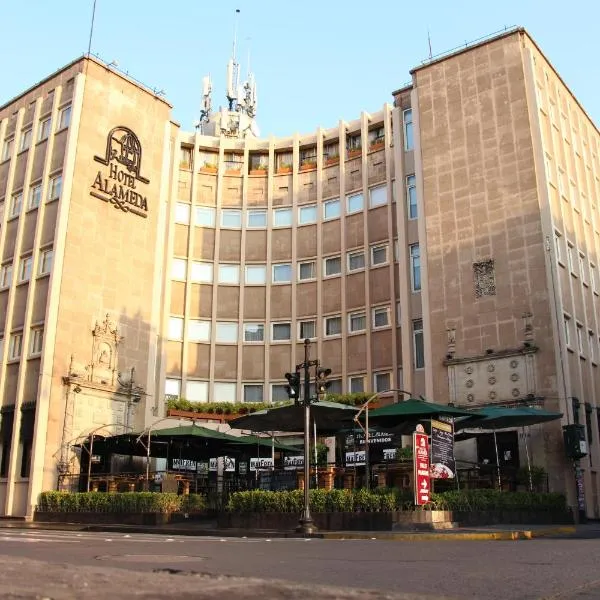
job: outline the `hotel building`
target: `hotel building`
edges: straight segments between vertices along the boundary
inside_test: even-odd
[[[286,398],[284,373],[303,360],[303,339],[314,339],[313,352],[332,372],[332,392],[376,392],[398,387],[438,402],[464,406],[533,402],[564,413],[562,424],[584,422],[590,454],[580,462],[586,515],[600,518],[598,468],[600,461],[597,400],[599,344],[600,174],[598,129],[528,34],[517,28],[424,63],[412,71],[412,80],[378,111],[308,135],[263,139],[253,136],[253,105],[241,102],[211,115],[195,132],[185,132],[170,117],[170,105],[156,93],[91,56],[77,59],[0,108],[0,515],[31,516],[39,491],[57,489],[61,476],[78,471],[72,446],[92,432],[140,430],[165,416],[165,394],[194,401],[267,402]],[[548,470],[550,490],[566,492],[572,505],[577,503],[573,465],[565,456],[560,421],[526,431],[531,462]],[[517,440],[514,450],[524,461],[523,434]]]

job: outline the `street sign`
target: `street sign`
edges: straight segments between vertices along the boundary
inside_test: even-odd
[[[426,433],[422,432],[414,432],[413,437],[414,459],[415,505],[420,506],[430,502],[430,471],[429,448],[428,437]]]

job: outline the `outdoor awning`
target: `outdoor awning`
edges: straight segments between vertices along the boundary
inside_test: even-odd
[[[514,427],[523,427],[551,421],[562,418],[562,413],[551,412],[543,409],[532,407],[515,407],[490,406],[477,409],[472,409],[471,416],[455,421],[455,430],[459,430],[467,428],[472,429],[476,428],[490,430]]]

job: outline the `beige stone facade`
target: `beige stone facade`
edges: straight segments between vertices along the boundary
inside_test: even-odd
[[[381,391],[398,387],[440,402],[473,405],[542,400],[546,408],[565,413],[563,423],[588,420],[591,454],[583,462],[588,516],[598,514],[598,480],[593,465],[600,463],[596,402],[598,345],[599,132],[525,31],[516,30],[415,69],[412,84],[394,93],[394,104],[333,128],[283,139],[228,138],[183,132],[170,118],[170,105],[149,90],[91,58],[78,60],[0,108],[0,392],[2,402],[0,515],[30,515],[39,491],[60,486],[60,475],[78,468],[72,445],[91,433],[140,429],[165,415],[165,394],[197,401],[253,402],[285,399],[285,373],[303,359],[302,339],[312,338],[314,354],[332,370],[333,391]],[[550,471],[550,489],[575,493],[558,425],[530,428],[532,460]]]

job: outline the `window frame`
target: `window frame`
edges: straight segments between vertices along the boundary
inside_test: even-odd
[[[361,191],[356,193],[346,195],[346,214],[348,215],[352,214],[356,214],[364,211],[364,205],[365,207],[364,199],[364,195]],[[351,201],[355,198],[360,198],[360,208],[356,208],[352,209],[351,206]]]
[[[267,281],[267,272],[265,264],[258,265],[250,264],[246,264],[244,268],[244,281],[245,285],[252,286],[262,286],[266,285]],[[249,270],[253,272],[258,272],[260,268],[262,274],[262,278],[260,282],[250,281],[248,277]]]
[[[43,350],[44,327],[32,327],[31,332],[30,344],[29,355],[31,357],[37,357],[41,355]]]
[[[311,260],[307,261],[302,261],[298,262],[298,281],[314,281],[317,277],[317,265],[316,260]],[[312,276],[308,277],[302,277],[302,265],[312,265]]]
[[[392,375],[391,371],[377,371],[373,373],[373,389],[375,393],[382,393],[388,391],[392,388]],[[383,376],[387,376],[388,380],[387,385],[385,389],[379,389],[378,378]]]
[[[68,128],[70,126],[72,113],[72,106],[70,103],[59,109],[57,128],[57,132],[61,131]]]
[[[414,150],[414,125],[412,111],[412,107],[407,109],[403,110],[402,115],[404,144],[404,151],[410,151]]]
[[[381,184],[374,186],[370,187],[368,191],[369,193],[369,208],[371,209],[380,207],[388,205],[388,193],[387,184]],[[384,201],[380,201],[374,202],[373,195],[373,191],[377,192],[376,197],[379,195],[379,191],[383,189],[385,193],[383,194]]]
[[[172,257],[171,261],[170,276],[170,280],[179,281],[185,281],[187,277],[187,260],[177,257]],[[175,266],[183,267],[183,276],[180,276],[179,273],[180,269]]]
[[[248,209],[246,217],[246,225],[248,229],[265,229],[268,224],[268,214],[266,209]],[[264,224],[256,225],[251,224],[251,216],[257,216],[260,215],[264,218]]]
[[[364,271],[366,267],[366,261],[365,252],[363,248],[362,250],[348,251],[347,254],[347,269],[349,273],[353,272]],[[362,256],[362,266],[358,267],[352,268],[351,263],[351,259],[356,256]]]
[[[13,219],[19,217],[22,211],[23,207],[23,194],[22,190],[11,195],[10,206],[10,210],[8,216],[8,220]]]
[[[175,224],[190,225],[191,215],[191,204],[186,202],[178,201],[175,203],[174,214],[174,220]]]
[[[242,228],[242,222],[243,222],[241,209],[231,209],[221,208],[220,215],[220,227],[223,229],[230,229],[237,230]],[[229,224],[225,224],[225,218],[229,216],[229,217],[233,217],[237,215],[236,223],[240,223],[233,225]]]
[[[19,152],[23,152],[27,150],[31,147],[32,135],[32,128],[30,125],[29,127],[22,129],[20,135]]]
[[[323,317],[323,323],[324,327],[323,332],[324,337],[340,337],[343,333],[343,320],[341,314],[331,315]],[[328,322],[334,320],[339,323],[339,332],[333,333],[328,333]]]
[[[342,208],[340,198],[336,198],[328,200],[323,202],[323,220],[328,221],[336,219],[341,218],[342,214]],[[332,206],[337,206],[337,214],[331,216],[327,216],[328,208]]]
[[[290,284],[292,281],[293,272],[292,274],[292,263],[272,263],[272,285],[283,284]],[[287,267],[289,270],[289,276],[286,280],[276,278],[276,270],[283,267]]]
[[[341,259],[341,255],[334,255],[336,256],[323,257],[323,278],[337,277],[342,275],[343,269],[343,264]],[[336,261],[336,259],[339,263],[339,271],[331,273],[328,273],[328,264],[330,264],[330,261]]]
[[[19,265],[18,277],[17,284],[24,283],[30,281],[32,274],[33,263],[33,259],[32,255],[28,255],[20,258]]]
[[[242,383],[242,395],[241,402],[251,404],[254,403],[264,403],[264,383],[254,383],[248,382],[250,383]],[[250,388],[260,389],[260,399],[256,400],[246,400],[246,389]]]
[[[384,306],[377,306],[372,308],[372,328],[375,330],[383,329],[391,327],[391,309],[389,305]],[[386,315],[386,323],[383,325],[377,325],[376,320],[377,314],[383,311]]]
[[[256,322],[243,322],[243,343],[250,344],[265,344],[265,327],[264,323]],[[252,327],[256,328],[256,333],[261,332],[261,339],[247,339],[247,333],[253,333],[247,330]]]
[[[418,219],[418,199],[416,183],[416,174],[406,175],[405,184],[407,207],[407,216],[408,220],[414,220]],[[414,206],[414,212],[412,211]]]
[[[194,225],[200,227],[211,228],[215,228],[216,222],[216,211],[215,207],[209,206],[194,206]],[[202,223],[198,216],[204,214],[209,216],[209,224]]]
[[[421,262],[420,247],[419,243],[409,244],[410,275],[411,281],[411,291],[416,294],[422,290],[422,283]],[[414,252],[415,248],[417,253]]]
[[[206,284],[213,284],[214,282],[215,269],[214,268],[214,263],[206,261],[191,261],[190,272],[189,278],[191,283]],[[210,271],[210,278],[198,278],[197,275],[206,272]]]
[[[284,228],[293,226],[293,211],[291,207],[285,207],[283,208],[278,208],[274,209],[273,214],[273,228]],[[283,214],[289,215],[289,219],[286,220],[286,223],[282,224],[278,223],[278,217]]]
[[[291,321],[276,321],[271,323],[271,343],[289,343],[292,339],[291,333],[292,335]],[[276,326],[283,326],[287,325],[289,330],[289,334],[287,338],[275,339],[274,335]]]
[[[309,225],[316,223],[318,219],[318,212],[316,204],[309,204],[305,205],[298,206],[298,226],[302,226]],[[306,211],[310,211],[315,217],[311,220],[303,220],[303,215]]]
[[[389,244],[385,243],[383,244],[375,244],[370,247],[370,252],[371,266],[372,268],[382,266],[389,264]],[[374,257],[374,253],[378,250],[382,249],[386,250],[385,251],[385,260],[381,262],[375,262]]]
[[[38,183],[30,186],[28,194],[27,210],[33,210],[39,208],[41,203],[42,195],[42,183]]]
[[[365,387],[365,375],[350,375],[348,378],[348,393],[364,393]],[[353,390],[353,380],[361,380],[361,390]]]
[[[167,330],[167,340],[172,341],[183,341],[185,328],[185,320],[183,317],[179,316],[170,315],[168,319]]]
[[[366,310],[360,310],[358,311],[353,311],[348,313],[348,334],[358,334],[367,331],[368,326],[368,322],[366,316]],[[364,323],[363,327],[359,329],[353,329],[353,319],[362,319]]]
[[[0,289],[5,289],[10,287],[12,282],[13,272],[13,262],[8,262],[0,265]]]
[[[51,126],[52,120],[50,115],[39,118],[38,127],[38,142],[41,142],[49,138],[51,131]]]
[[[412,321],[413,363],[413,367],[415,371],[424,369],[426,363],[425,358],[424,337],[423,318],[419,319],[413,319]],[[421,348],[422,364],[423,365],[419,366],[419,353],[417,352],[417,348]],[[420,328],[415,327],[420,321]],[[418,342],[419,338],[421,342]]]
[[[23,349],[23,332],[22,331],[18,332],[15,332],[10,335],[8,353],[8,361],[15,361],[20,359],[22,355]]]
[[[52,269],[54,254],[54,248],[47,248],[45,249],[40,249],[38,276],[50,275]]]
[[[306,339],[312,340],[317,338],[317,323],[316,319],[302,319],[298,321],[298,340],[302,342]],[[313,336],[302,336],[302,325],[312,323],[313,331]]]
[[[220,285],[234,285],[239,286],[240,282],[240,265],[231,263],[218,263],[218,274],[217,283]],[[230,271],[232,275],[236,275],[230,280],[226,280],[229,278],[222,278],[222,274],[229,272]]]
[[[60,199],[62,192],[62,173],[54,175],[50,178],[48,188],[48,195],[47,202],[55,201]]]
[[[226,344],[230,345],[237,344],[239,339],[239,325],[237,321],[216,321],[215,328],[215,343],[222,344]],[[235,328],[235,340],[226,340],[220,339],[220,333],[223,333],[223,330],[229,328]]]
[[[208,343],[211,341],[212,321],[205,319],[189,318],[186,323],[187,327],[187,341],[193,343]],[[195,328],[194,325],[202,325],[202,328],[197,328],[201,330],[206,330],[206,335],[197,336],[192,333]]]

